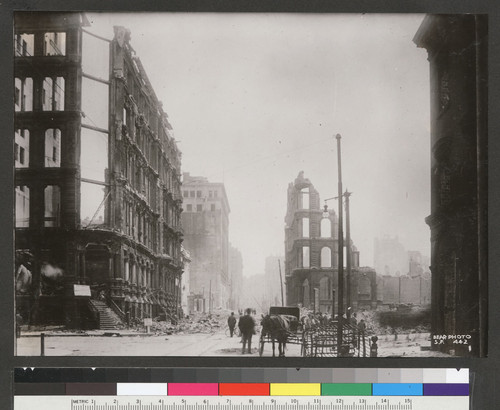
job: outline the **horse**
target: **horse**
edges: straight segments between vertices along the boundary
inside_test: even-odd
[[[261,337],[263,338],[267,335],[269,335],[272,341],[273,357],[275,357],[275,341],[278,341],[279,357],[285,357],[285,352],[286,344],[290,332],[296,332],[299,323],[297,317],[290,315],[270,315],[268,314],[262,318],[261,325],[262,323],[262,332]]]

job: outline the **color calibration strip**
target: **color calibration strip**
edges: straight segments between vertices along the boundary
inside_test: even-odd
[[[55,396],[60,395],[83,396],[295,396],[436,396],[469,396],[469,383],[463,383],[305,383],[115,383],[15,383],[15,396],[38,395],[48,395]]]
[[[14,383],[21,383],[179,383],[324,383],[377,383],[381,384],[394,383],[408,383],[431,384],[454,383],[460,384],[469,383],[469,370],[452,368],[293,368],[267,368],[263,367],[243,368],[98,368],[28,368],[14,369]]]

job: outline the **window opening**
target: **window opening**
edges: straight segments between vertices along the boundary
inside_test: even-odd
[[[26,129],[17,129],[15,132],[15,168],[24,168],[29,166],[29,131]]]
[[[17,186],[15,190],[16,196],[15,221],[15,228],[25,227],[29,227],[30,217],[30,189],[26,186]]]
[[[306,246],[302,247],[302,267],[305,268],[309,268],[310,266],[310,248],[309,246]]]
[[[61,154],[60,156],[61,148],[61,133],[59,129],[48,129],[45,133],[45,158],[44,163],[45,167],[60,167],[61,163]]]
[[[320,228],[321,232],[320,236],[323,238],[330,238],[331,236],[331,222],[329,218],[324,218],[321,220],[321,224]]]
[[[321,268],[328,268],[332,266],[331,259],[331,249],[328,247],[323,247],[321,250]]]
[[[309,222],[309,218],[302,218],[302,237],[306,237],[307,239],[310,235],[309,227],[310,228]]]
[[[53,78],[49,77],[45,77],[43,84],[42,91],[42,111],[60,111],[64,110],[65,96],[65,81],[63,77],[57,77]]]
[[[49,185],[45,188],[44,195],[45,202],[44,221],[44,227],[58,227],[60,222],[59,220],[60,212],[60,187],[55,185]]]
[[[15,78],[15,111],[33,111],[33,79],[29,77],[25,78],[26,79]]]
[[[307,188],[303,188],[300,192],[300,208],[303,209],[309,209],[309,187],[305,187]]]
[[[44,56],[62,56],[66,55],[66,33],[62,32],[49,32],[44,34]]]

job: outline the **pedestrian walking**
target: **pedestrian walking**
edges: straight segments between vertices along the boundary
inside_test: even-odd
[[[251,340],[254,333],[255,335],[255,322],[251,314],[251,309],[249,308],[245,310],[245,315],[240,317],[238,324],[242,337],[242,354],[245,354],[245,348],[248,343],[248,353],[251,354]]]
[[[230,333],[230,337],[233,337],[234,330],[236,323],[236,319],[234,315],[234,312],[231,312],[231,315],[229,316],[227,321]]]

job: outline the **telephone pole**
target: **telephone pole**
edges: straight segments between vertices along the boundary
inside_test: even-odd
[[[343,318],[344,308],[343,304],[344,298],[343,267],[343,195],[342,180],[341,157],[341,137],[339,133],[336,136],[337,143],[338,171],[338,313],[337,346],[337,355],[341,357],[341,351],[343,335]]]
[[[347,273],[346,278],[347,282],[346,291],[347,319],[349,323],[350,322],[352,306],[351,305],[351,271],[352,255],[350,231],[350,223],[349,202],[349,198],[352,193],[347,191],[347,188],[344,194],[345,198],[346,226],[346,259],[347,257],[346,266]]]

